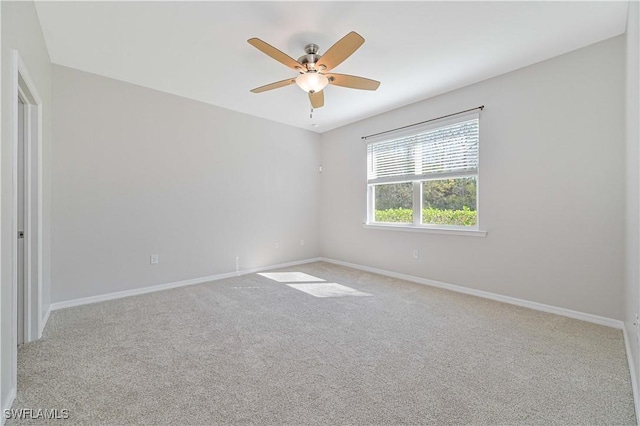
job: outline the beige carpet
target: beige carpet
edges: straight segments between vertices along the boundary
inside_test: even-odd
[[[635,425],[632,394],[622,335],[618,330],[323,263],[314,263],[286,270],[304,272],[370,296],[319,297],[260,275],[251,275],[53,312],[43,339],[20,348],[18,392],[13,408],[69,409],[69,419],[51,424],[272,424],[277,425],[328,424],[492,424]],[[43,420],[22,421],[8,420],[7,424],[47,424]],[[340,286],[333,286],[328,293],[339,291]]]

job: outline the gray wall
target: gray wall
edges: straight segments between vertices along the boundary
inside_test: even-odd
[[[2,11],[1,19],[2,57],[1,96],[2,122],[1,137],[1,217],[0,223],[1,235],[1,262],[2,268],[0,272],[1,285],[0,296],[1,301],[0,310],[0,374],[1,378],[0,397],[3,405],[12,387],[12,374],[11,361],[12,345],[11,340],[12,330],[12,301],[14,297],[12,293],[12,242],[14,237],[12,229],[13,195],[13,120],[12,90],[13,92],[11,50],[15,48],[19,51],[43,101],[43,276],[43,313],[48,310],[50,297],[50,219],[51,197],[50,183],[51,127],[51,65],[33,2],[4,2],[0,3]]]
[[[624,37],[621,36],[476,84],[322,134],[322,255],[326,257],[622,320],[623,304],[625,174],[624,112]],[[366,144],[360,137],[472,107],[486,105],[481,115],[480,141],[479,204],[480,228],[489,232],[485,238],[364,229],[361,225],[366,219]],[[412,259],[412,249],[420,249],[420,260]]]
[[[640,374],[640,354],[638,343],[637,330],[634,326],[635,316],[640,310],[640,275],[639,271],[640,259],[640,171],[640,67],[639,62],[640,40],[640,4],[636,2],[630,2],[626,37],[626,156],[627,160],[626,213],[626,264],[625,287],[625,325],[627,329],[631,351],[635,365],[636,375]]]
[[[52,240],[53,244],[52,299],[56,302],[236,271],[237,255],[241,270],[314,257],[319,254],[319,135],[314,133],[183,98],[60,66],[53,66],[54,113],[52,175],[54,191]],[[149,265],[150,254],[159,254],[159,265]]]

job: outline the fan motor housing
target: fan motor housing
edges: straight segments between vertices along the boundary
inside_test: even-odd
[[[317,54],[319,47],[318,45],[311,43],[305,46],[305,50],[306,54],[298,58],[298,62],[304,66],[309,70],[315,70],[315,63],[319,60],[321,56]]]

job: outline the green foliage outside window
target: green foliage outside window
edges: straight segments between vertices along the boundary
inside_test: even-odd
[[[465,207],[471,210],[476,210],[476,180],[473,176],[467,178],[449,179],[426,181],[422,183],[423,199],[423,208],[433,208],[443,210],[461,210]]]
[[[474,176],[468,178],[446,179],[426,181],[422,183],[423,204],[422,209],[422,224],[430,224],[466,226],[475,226],[477,222],[476,202],[476,180]],[[375,189],[375,222],[413,223],[412,197],[413,191],[412,182],[395,184],[377,185]]]
[[[475,226],[477,221],[477,212],[472,210],[465,206],[460,210],[443,210],[432,208],[422,209],[422,224],[428,224],[454,225],[461,226]],[[399,208],[396,209],[375,210],[375,222],[406,223],[411,223],[413,218],[413,209]]]

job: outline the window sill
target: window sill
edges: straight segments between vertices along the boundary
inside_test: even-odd
[[[369,224],[365,223],[361,226],[366,229],[372,229],[390,231],[412,232],[425,233],[440,234],[475,237],[486,237],[488,231],[483,231],[475,229],[449,228],[432,227],[424,226],[419,226],[407,224],[395,225],[397,224],[381,224],[383,223]]]

